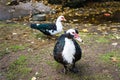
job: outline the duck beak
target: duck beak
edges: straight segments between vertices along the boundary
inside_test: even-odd
[[[84,42],[83,41],[79,36],[77,33],[74,35],[74,38],[80,42]]]
[[[64,17],[64,21],[68,21],[65,19]]]
[[[63,21],[67,21],[64,17]]]
[[[62,17],[62,21],[68,21],[63,17]]]

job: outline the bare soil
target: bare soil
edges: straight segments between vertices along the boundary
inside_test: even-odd
[[[11,80],[6,75],[9,69],[10,64],[19,58],[19,56],[23,55],[27,57],[27,67],[32,69],[27,75],[23,77],[20,75],[16,78],[13,79],[16,80],[120,80],[120,67],[116,65],[119,61],[114,61],[110,60],[109,62],[105,61],[100,58],[101,55],[106,54],[110,52],[116,51],[120,52],[120,39],[107,36],[112,35],[112,34],[103,35],[99,34],[94,34],[87,32],[86,34],[84,31],[79,33],[81,37],[84,41],[84,45],[83,43],[79,43],[82,49],[82,58],[79,62],[78,60],[77,64],[76,64],[79,70],[79,73],[77,74],[73,74],[75,73],[68,72],[68,74],[60,73],[60,72],[63,68],[63,66],[57,63],[53,58],[53,50],[56,40],[54,39],[49,39],[44,35],[38,31],[37,30],[33,30],[27,26],[23,25],[24,24],[12,23],[13,24],[9,23],[9,24],[1,22],[0,31],[0,54],[4,54],[1,56],[0,57],[0,80]],[[25,47],[21,49],[21,48],[16,49],[10,47],[14,45],[17,45]],[[104,37],[109,41],[103,42],[105,41],[97,41],[97,40],[102,37]],[[117,43],[117,45],[112,45],[112,43]],[[34,76],[37,79],[33,79]],[[119,31],[117,34],[120,35]],[[79,27],[79,31],[81,31]]]

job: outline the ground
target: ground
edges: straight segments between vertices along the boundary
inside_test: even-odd
[[[85,42],[83,43],[79,43],[82,49],[82,59],[76,63],[79,70],[79,74],[73,74],[75,73],[68,72],[68,74],[60,73],[60,72],[63,68],[63,66],[57,63],[53,58],[53,50],[56,40],[54,39],[49,39],[44,35],[38,31],[36,30],[32,30],[28,25],[21,23],[14,23],[0,22],[0,49],[0,80],[18,80],[22,79],[23,80],[35,80],[36,77],[36,80],[120,80],[120,53],[119,55],[120,49],[120,38],[119,33],[115,33],[107,34],[106,35],[100,34],[90,33],[83,30],[83,32],[82,32],[79,27],[79,34],[83,40]]]
[[[68,21],[62,24],[66,27],[64,27],[64,30],[66,30],[70,28],[77,28],[79,32],[79,36],[83,39],[84,43],[79,43],[82,49],[82,58],[76,64],[80,72],[76,74],[69,72],[67,74],[61,73],[63,66],[56,62],[53,57],[53,49],[56,42],[56,39],[52,38],[51,39],[44,35],[40,32],[36,30],[30,29],[29,24],[30,22],[26,20],[16,21],[11,20],[7,21],[0,21],[0,80],[120,80],[120,28],[119,17],[117,16],[116,18],[116,14],[120,14],[119,11],[120,11],[119,7],[120,5],[118,1],[117,4],[112,2],[112,4],[107,3],[99,4],[101,5],[96,4],[91,7],[86,7],[82,8],[74,9],[65,8],[64,12],[58,11],[60,10],[58,6],[54,5],[51,5],[57,8],[56,9],[58,13],[49,15],[47,17],[47,21],[43,21],[40,23],[53,22],[58,15],[63,14],[67,20]],[[57,35],[58,36],[65,32],[64,31]],[[112,7],[105,7],[109,5],[112,5]]]

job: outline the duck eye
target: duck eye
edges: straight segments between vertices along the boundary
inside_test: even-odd
[[[64,19],[64,17],[61,17],[61,19]]]
[[[75,32],[72,32],[72,34],[75,34]]]

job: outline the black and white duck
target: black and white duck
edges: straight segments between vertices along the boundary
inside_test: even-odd
[[[70,29],[65,32],[67,33],[62,34],[58,39],[55,45],[53,52],[54,58],[57,62],[62,64],[64,67],[64,73],[67,73],[68,70],[73,71],[71,72],[77,73],[79,70],[76,68],[75,63],[79,60],[80,60],[82,55],[82,51],[79,45],[76,40],[79,40],[77,41],[82,42],[82,39],[79,37],[78,32],[76,29]],[[72,65],[71,68],[68,69],[68,65],[71,64]]]

